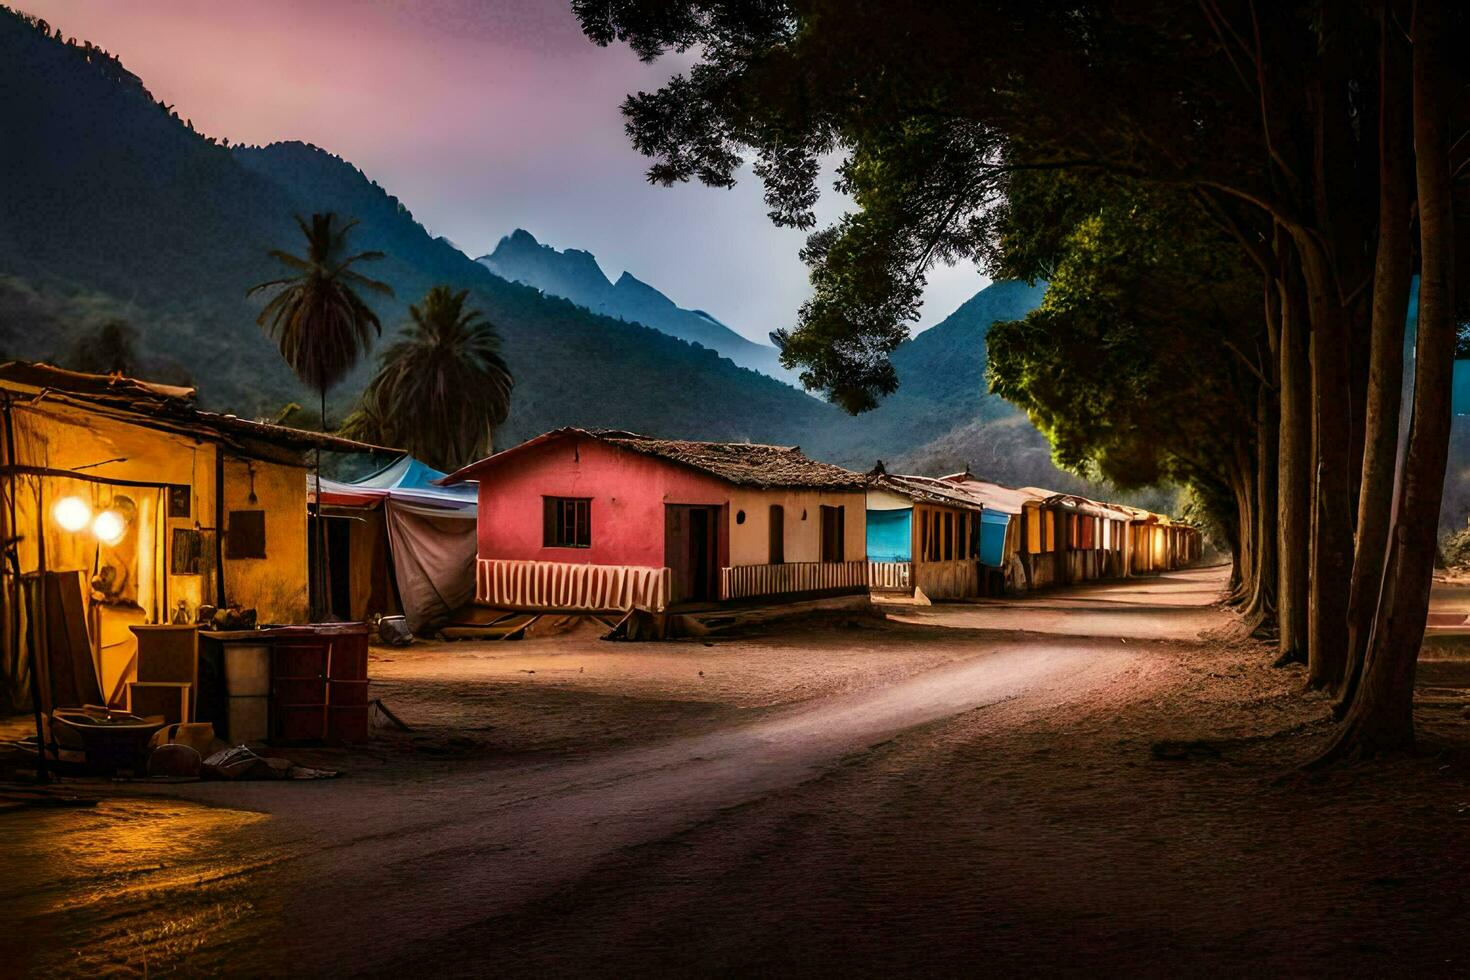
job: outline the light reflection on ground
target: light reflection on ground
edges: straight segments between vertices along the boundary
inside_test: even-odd
[[[238,945],[239,940],[262,933],[267,915],[249,889],[251,873],[276,859],[253,842],[247,829],[268,819],[262,814],[174,801],[113,799],[85,809],[36,808],[0,814],[0,950],[8,975],[42,974],[139,975],[177,970],[188,956],[188,972],[210,972],[194,953]]]

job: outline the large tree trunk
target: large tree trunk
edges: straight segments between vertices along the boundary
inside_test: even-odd
[[[1262,383],[1257,396],[1255,515],[1256,523],[1254,537],[1255,556],[1254,591],[1249,608],[1257,631],[1272,631],[1276,626],[1277,567],[1277,447],[1278,429],[1276,392]]]
[[[1311,370],[1316,473],[1313,487],[1308,629],[1308,683],[1313,687],[1337,690],[1346,665],[1348,593],[1352,574],[1354,528],[1351,519],[1351,429],[1349,333],[1346,312],[1338,299],[1335,281],[1321,246],[1310,241],[1298,241],[1312,325]]]
[[[1230,469],[1230,491],[1235,497],[1236,522],[1239,526],[1239,560],[1236,564],[1238,574],[1232,594],[1227,601],[1237,604],[1248,602],[1255,587],[1255,479],[1251,472],[1251,451],[1240,438],[1235,441],[1235,463]]]
[[[1449,58],[1442,0],[1418,0],[1413,19],[1413,122],[1420,229],[1421,269],[1412,421],[1380,609],[1356,695],[1332,745],[1318,761],[1407,750],[1413,746],[1413,692],[1415,668],[1426,621],[1451,422],[1451,400],[1456,333],[1453,269],[1453,219],[1449,157]]]
[[[1412,276],[1412,215],[1413,188],[1410,49],[1385,4],[1380,39],[1380,178],[1379,231],[1374,279],[1362,475],[1358,500],[1356,546],[1349,602],[1348,660],[1337,710],[1343,712],[1354,697],[1378,605],[1387,554],[1400,427],[1405,323]]]
[[[1281,296],[1279,358],[1279,405],[1277,550],[1278,568],[1277,580],[1278,664],[1306,661],[1308,630],[1308,571],[1311,483],[1311,430],[1307,327],[1299,281],[1288,243],[1282,242],[1282,271],[1277,285]]]

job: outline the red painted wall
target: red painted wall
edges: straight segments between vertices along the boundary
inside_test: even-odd
[[[479,476],[478,551],[480,558],[664,567],[664,504],[725,505],[730,491],[724,482],[684,467],[583,437],[569,436],[529,450]],[[591,498],[591,548],[543,548],[543,496]],[[722,521],[720,529],[720,564],[724,564],[728,548],[727,529]]]

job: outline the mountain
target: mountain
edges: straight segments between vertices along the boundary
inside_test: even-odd
[[[204,403],[246,414],[273,414],[288,401],[312,404],[254,321],[259,304],[245,298],[246,287],[279,274],[267,248],[300,248],[292,214],[330,210],[359,219],[353,244],[388,254],[366,270],[395,286],[396,299],[372,301],[385,326],[383,346],[406,320],[406,307],[438,282],[472,290],[472,302],[498,327],[516,383],[510,418],[495,436],[502,446],[559,425],[609,426],[714,439],[800,442],[818,454],[835,451],[844,420],[837,410],[806,394],[655,329],[605,316],[497,276],[418,224],[406,207],[345,160],[302,142],[232,148],[203,135],[152,96],[115,58],[89,45],[64,43],[24,17],[0,9],[0,152],[0,183],[26,192],[0,194],[0,350],[18,357],[54,357],[102,320],[121,316],[139,329],[145,356],[172,356],[199,382]],[[367,363],[332,393],[329,415],[341,419],[373,367]]]
[[[383,347],[405,322],[407,306],[438,282],[471,291],[471,302],[497,326],[516,384],[509,418],[494,437],[501,448],[560,425],[605,426],[672,436],[799,445],[811,455],[864,470],[880,457],[894,467],[939,472],[971,466],[995,480],[1075,489],[1081,485],[1052,467],[1044,438],[1014,409],[985,392],[985,338],[992,321],[1022,316],[1039,301],[1043,289],[1013,282],[991,284],[940,324],[898,347],[894,357],[902,387],[877,410],[857,418],[734,360],[760,353],[771,372],[775,351],[744,340],[707,314],[679,308],[657,290],[629,276],[610,284],[589,253],[548,249],[523,232],[510,236],[487,258],[537,285],[509,281],[419,225],[405,205],[340,156],[301,142],[237,148],[199,133],[108,53],[43,33],[38,23],[0,7],[0,184],[24,191],[0,194],[0,354],[55,359],[109,318],[124,318],[139,330],[142,362],[193,376],[207,406],[254,416],[275,415],[287,402],[314,405],[254,321],[260,305],[244,295],[248,286],[280,274],[266,249],[301,247],[292,214],[331,210],[358,219],[353,244],[387,254],[364,270],[394,286],[396,298],[371,300],[384,325]],[[328,417],[342,419],[372,371],[367,362],[331,393]]]
[[[594,312],[649,326],[680,339],[712,349],[741,366],[796,384],[796,373],[781,366],[776,348],[750,341],[705,312],[681,308],[659,290],[624,271],[615,283],[606,277],[592,253],[574,248],[561,251],[537,241],[531,233],[520,228],[502,238],[493,252],[476,260],[502,278],[534,287],[544,293],[565,298]]]

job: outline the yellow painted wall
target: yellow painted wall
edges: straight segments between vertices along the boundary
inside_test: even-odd
[[[265,510],[265,559],[225,559],[225,588],[227,601],[256,610],[259,623],[302,623],[308,620],[308,550],[306,501],[307,473],[306,467],[232,458],[227,452],[224,467],[224,504],[226,530],[233,510]],[[257,501],[249,501],[252,484]]]
[[[113,505],[120,495],[134,502],[134,519],[118,548],[133,558],[137,607],[99,604],[92,626],[101,649],[97,667],[104,697],[110,695],[126,672],[137,646],[128,624],[169,621],[182,598],[191,620],[201,602],[214,603],[214,506],[215,444],[136,425],[48,398],[36,404],[13,406],[16,464],[78,473],[77,477],[26,475],[17,479],[15,531],[24,537],[18,548],[23,573],[38,569],[43,539],[48,571],[77,569],[88,579],[99,558],[99,542],[87,531],[67,532],[52,517],[52,506],[63,496],[79,496],[97,513]],[[306,467],[235,458],[225,452],[225,509],[255,507],[266,510],[267,560],[224,562],[228,600],[256,608],[261,622],[305,622],[307,617]],[[173,575],[172,552],[173,530],[197,526],[202,530],[200,575]],[[156,486],[123,486],[106,480],[190,487],[189,517],[169,518],[167,494]],[[257,504],[248,504],[250,467],[254,467]]]
[[[845,506],[844,561],[854,561],[866,558],[866,494],[862,491],[837,492],[801,490],[770,490],[738,488],[731,491],[729,507],[729,557],[731,565],[760,565],[769,563],[769,507],[778,503],[784,508],[785,562],[816,562],[821,560],[820,506]],[[737,514],[744,510],[745,523],[737,523]]]

